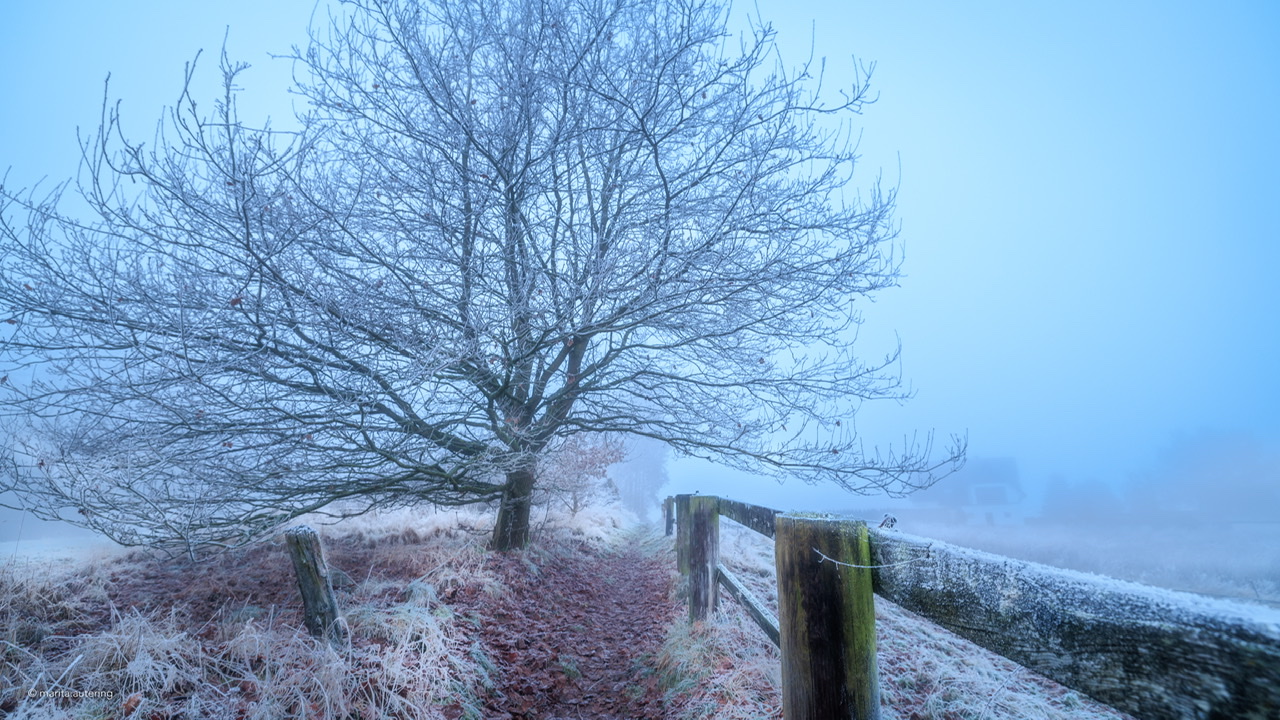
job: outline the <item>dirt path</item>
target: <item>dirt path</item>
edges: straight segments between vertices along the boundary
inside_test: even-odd
[[[491,555],[488,566],[500,575],[509,592],[498,598],[482,597],[454,599],[454,607],[480,617],[479,639],[498,669],[494,674],[496,689],[488,701],[486,717],[519,720],[561,720],[585,718],[596,720],[657,720],[664,717],[663,693],[651,668],[665,631],[677,610],[668,597],[670,569],[661,559],[637,549],[638,541],[608,552],[588,548],[551,554],[534,551]]]

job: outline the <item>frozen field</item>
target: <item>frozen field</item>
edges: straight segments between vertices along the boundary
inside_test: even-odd
[[[977,526],[919,523],[902,523],[904,532],[1010,557],[1156,586],[1211,596],[1280,606],[1280,523],[1247,523],[1193,526],[1104,524],[1075,526],[1051,525]]]

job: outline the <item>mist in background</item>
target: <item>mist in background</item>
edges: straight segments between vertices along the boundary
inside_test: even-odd
[[[861,116],[863,171],[848,192],[864,192],[876,178],[898,190],[904,269],[902,284],[863,306],[862,354],[876,359],[903,343],[902,377],[917,395],[909,404],[866,404],[855,420],[869,447],[897,445],[917,432],[969,433],[968,468],[915,498],[899,501],[756,477],[647,449],[612,474],[632,503],[655,496],[649,484],[667,474],[660,495],[698,491],[784,508],[898,514],[905,529],[1047,527],[1080,522],[1143,526],[1188,521],[1274,527],[1280,518],[1280,322],[1280,213],[1280,136],[1273,129],[1280,112],[1280,4],[925,2],[762,1],[733,8],[735,28],[759,13],[777,29],[782,62],[793,67],[810,60],[831,93],[854,82],[854,56],[875,64],[872,84],[880,99]],[[8,185],[43,187],[74,176],[79,158],[76,134],[96,131],[107,73],[132,139],[150,140],[162,109],[179,98],[184,64],[204,49],[195,95],[211,108],[218,84],[217,59],[225,35],[229,57],[250,62],[239,107],[245,123],[292,127],[291,65],[269,57],[306,43],[306,24],[325,13],[311,1],[176,3],[159,0],[10,4],[0,14],[0,168],[9,168]],[[33,532],[33,519],[0,519],[0,540]]]
[[[1280,136],[1273,128],[1280,106],[1280,4],[1076,3],[792,3],[771,18],[794,61],[826,56],[826,86],[846,84],[850,53],[876,64],[872,80],[880,100],[862,116],[863,187],[882,170],[885,183],[898,186],[905,278],[864,307],[863,355],[877,357],[902,339],[904,380],[917,394],[910,403],[865,404],[856,424],[869,446],[900,443],[915,431],[969,432],[971,477],[996,464],[1011,462],[1023,494],[1022,515],[1088,520],[1124,511],[1154,515],[1216,496],[1215,504],[1280,522],[1280,462],[1280,319],[1280,214]],[[672,490],[718,493],[784,508],[840,510],[886,504],[824,488],[759,481],[696,461],[678,460],[671,465]],[[1180,467],[1195,456],[1200,471]]]

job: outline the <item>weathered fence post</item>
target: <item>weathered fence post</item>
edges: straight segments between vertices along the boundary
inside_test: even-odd
[[[833,718],[880,719],[880,709],[871,570],[868,530],[864,522],[816,516],[781,514],[776,517],[776,555],[781,645],[783,713],[787,720],[825,720]]]
[[[292,559],[304,605],[304,623],[312,636],[327,638],[336,645],[346,644],[346,626],[341,619],[317,531],[305,526],[288,529],[285,534],[289,551]]]
[[[689,571],[688,575],[690,622],[704,620],[717,605],[718,589],[716,568],[719,561],[719,527],[718,498],[713,496],[691,496],[689,500],[688,523],[689,527],[688,558]]]
[[[663,513],[665,529],[665,535],[670,536],[673,534],[675,521],[674,504],[674,497],[668,496],[663,503]]]
[[[674,502],[676,521],[676,543],[677,565],[678,570],[682,576],[689,576],[689,508],[691,495],[683,494],[675,496]]]

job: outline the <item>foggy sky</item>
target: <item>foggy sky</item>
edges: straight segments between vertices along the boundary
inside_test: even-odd
[[[906,259],[902,284],[865,305],[864,349],[874,359],[903,342],[905,380],[918,394],[908,405],[865,405],[856,425],[872,444],[894,441],[915,430],[968,433],[973,457],[1016,457],[1025,482],[1038,483],[1055,474],[1116,485],[1158,466],[1168,448],[1190,433],[1249,431],[1262,438],[1280,438],[1280,340],[1278,336],[1280,245],[1280,138],[1273,129],[1280,112],[1280,3],[835,2],[762,0],[733,9],[736,24],[758,8],[777,28],[784,63],[827,57],[826,87],[848,85],[851,55],[877,63],[872,84],[880,99],[860,118],[864,167],[857,186],[864,190],[878,174],[900,190],[899,218]],[[240,113],[251,124],[271,114],[279,127],[290,124],[289,64],[267,58],[304,42],[311,1],[176,3],[166,0],[7,4],[0,22],[0,169],[11,167],[10,186],[71,177],[77,165],[76,128],[95,130],[107,72],[133,139],[150,140],[161,109],[179,96],[184,63],[203,47],[201,97],[212,107],[217,56],[227,25],[231,58],[252,62]],[[688,461],[676,461],[666,493],[700,489],[785,507],[842,507],[846,501],[829,490],[784,487]]]

